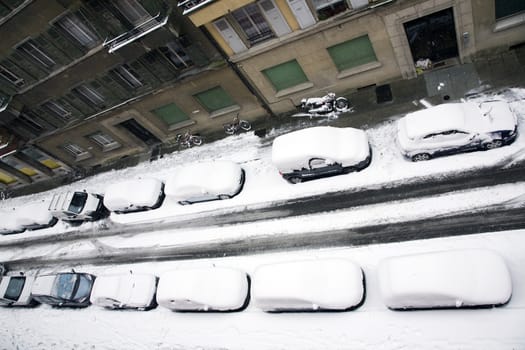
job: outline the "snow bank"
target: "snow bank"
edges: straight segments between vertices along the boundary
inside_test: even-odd
[[[454,250],[448,251],[388,258],[381,262],[378,271],[380,288],[385,305],[392,309],[412,309],[423,308],[479,306],[504,304],[510,299],[512,292],[511,276],[505,262],[499,255],[487,250]]]
[[[318,260],[299,261],[267,265],[259,267],[255,272],[253,278],[253,297],[257,306],[265,311],[328,310],[343,310],[353,308],[359,305],[364,297],[364,278],[360,267],[351,261],[339,259],[322,259]]]

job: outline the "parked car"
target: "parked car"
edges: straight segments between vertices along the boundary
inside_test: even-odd
[[[514,141],[517,135],[517,118],[505,101],[492,101],[477,104],[472,102],[443,104],[411,113],[400,119],[397,124],[397,141],[403,155],[414,161],[420,161],[443,155],[475,150],[488,150],[509,144]]]
[[[263,310],[271,312],[294,311],[350,310],[356,308],[363,302],[365,293],[364,278],[361,268],[351,261],[342,259],[321,259],[317,260],[295,261],[264,265],[256,269],[253,278],[252,295],[257,306]]]
[[[222,267],[212,267],[208,268],[196,268],[175,270],[167,272],[160,276],[157,294],[157,300],[158,304],[169,309],[179,311],[235,311],[243,308],[248,304],[249,282],[248,277],[245,272],[234,269]]]
[[[38,303],[31,297],[31,291],[35,280],[34,276],[17,275],[15,276],[2,276],[0,283],[0,305],[5,306],[31,306]]]
[[[124,273],[126,274],[105,275],[97,277],[94,283],[90,298],[92,304],[111,309],[130,309],[147,310],[156,307],[155,295],[157,283],[157,277],[151,274],[146,274]]]
[[[48,209],[54,217],[66,221],[92,221],[100,219],[107,212],[103,205],[103,197],[98,194],[88,193],[85,191],[68,191],[66,192],[54,194],[50,202]]]
[[[106,190],[103,202],[105,207],[116,213],[125,213],[149,210],[158,208],[162,204],[164,197],[164,185],[162,181],[151,178],[143,179],[122,181],[109,186]]]
[[[493,251],[469,249],[427,253],[388,258],[382,261],[378,268],[379,285],[383,301],[388,308],[398,310],[440,308],[452,308],[482,306],[492,306],[505,304],[510,300],[512,292],[511,276],[504,260]]]
[[[195,163],[185,166],[176,172],[166,183],[165,193],[168,197],[173,199],[184,205],[199,202],[221,199],[228,199],[233,197],[241,191],[245,179],[244,172],[240,165],[234,162],[228,161],[214,161],[210,162]]]
[[[371,153],[367,135],[363,130],[352,128],[339,128],[323,126],[304,129],[279,136],[274,140],[272,148],[272,161],[284,178],[291,183],[298,183],[303,181],[361,170],[369,165],[371,160]]]
[[[16,218],[17,224],[28,230],[34,230],[51,227],[55,225],[59,220],[51,214],[48,210],[49,201],[37,201],[37,202],[26,204],[22,206],[18,207],[14,210],[13,214]]]
[[[61,273],[37,276],[32,289],[31,294],[34,299],[41,303],[57,306],[78,307],[84,307],[90,305],[90,296],[93,284],[96,276],[86,273],[66,272]]]
[[[15,208],[10,210],[4,210],[0,211],[0,234],[4,235],[21,233],[25,231],[25,227],[23,227],[21,223],[18,222],[17,217],[15,213]]]

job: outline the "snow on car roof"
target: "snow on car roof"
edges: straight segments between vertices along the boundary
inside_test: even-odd
[[[343,310],[357,306],[363,300],[364,292],[363,274],[361,268],[351,261],[342,259],[323,259],[319,260],[297,261],[265,265],[259,267],[255,272],[253,278],[253,296],[257,305],[262,309],[266,311],[318,309],[331,310]]]
[[[180,168],[166,181],[165,192],[166,195],[177,199],[188,199],[189,197],[208,194],[228,194],[237,190],[242,170],[239,164],[231,161],[213,161],[209,162],[201,162],[188,164]]]
[[[380,263],[378,273],[382,298],[387,307],[394,309],[413,308],[452,307],[504,304],[511,298],[512,286],[510,274],[504,260],[494,252],[486,250],[455,250],[388,258]]]
[[[162,182],[159,180],[151,178],[146,179],[128,180],[113,184],[107,187],[104,197],[104,204],[108,209],[113,211],[123,209],[129,207],[131,204],[136,207],[153,206],[157,201],[162,189]]]
[[[17,215],[16,216],[15,211],[14,207],[11,211],[4,210],[0,212],[0,231],[14,231],[23,230],[22,226],[19,222],[18,224]]]
[[[151,274],[134,274],[129,273],[125,274],[105,275],[96,277],[91,294],[91,301],[96,304],[97,299],[102,298],[110,298],[129,305],[146,305],[152,299],[155,289],[156,277]]]
[[[222,267],[210,267],[208,268],[198,268],[174,270],[167,272],[160,276],[157,292],[157,302],[161,305],[168,308],[176,310],[215,310],[222,311],[240,309],[244,304],[248,294],[248,283],[247,274],[240,270]]]
[[[40,225],[44,225],[49,224],[53,217],[52,213],[48,209],[49,201],[41,201],[33,203],[28,204],[18,207],[14,212],[18,224],[26,226],[36,224]]]
[[[272,161],[281,171],[285,171],[297,169],[308,166],[308,161],[312,158],[318,158],[329,159],[347,165],[351,163],[357,163],[366,159],[369,154],[369,149],[368,138],[363,130],[352,128],[338,128],[325,126],[304,129],[279,136],[274,141],[272,147]]]
[[[41,276],[37,276],[34,283],[32,287],[31,293],[34,295],[49,295],[52,291],[54,284],[56,276],[57,275],[43,275]]]

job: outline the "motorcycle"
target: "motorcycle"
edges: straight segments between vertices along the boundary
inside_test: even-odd
[[[300,108],[303,112],[292,115],[292,117],[320,117],[337,118],[342,113],[349,113],[354,111],[354,108],[350,106],[350,103],[348,99],[344,97],[336,97],[336,93],[329,93],[322,97],[314,97],[301,100]]]
[[[229,135],[234,135],[237,131],[242,130],[247,131],[251,130],[251,125],[248,121],[244,120],[239,120],[238,115],[234,118],[232,123],[226,124],[223,125],[225,133]]]
[[[187,147],[185,148],[190,148],[193,146],[198,146],[202,145],[203,141],[203,137],[199,135],[193,135],[189,130],[182,134],[177,134],[176,137],[175,142],[180,146]]]

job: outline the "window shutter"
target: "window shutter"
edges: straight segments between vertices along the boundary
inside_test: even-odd
[[[71,105],[75,107],[82,115],[87,116],[91,115],[95,112],[94,108],[93,108],[84,102],[84,101],[77,97],[72,93],[68,93],[62,98],[66,101]]]
[[[263,70],[264,74],[272,84],[277,92],[303,83],[307,82],[308,80],[304,72],[296,60],[292,60],[282,64]]]
[[[145,55],[140,59],[155,77],[164,82],[172,80],[176,78],[175,72],[169,67],[170,65],[167,61],[162,58],[159,53],[154,51],[155,52],[150,52]]]
[[[341,71],[359,66],[371,62],[378,61],[368,36],[366,35],[332,46],[327,49],[338,70]]]
[[[218,86],[203,92],[196,94],[195,97],[200,103],[200,104],[204,106],[208,112],[216,111],[236,104],[232,99],[222,87]]]
[[[48,31],[48,35],[51,40],[62,50],[68,53],[69,56],[74,59],[80,58],[84,55],[85,51],[81,46],[70,40],[66,34],[63,34],[61,30],[52,27]]]
[[[190,119],[176,104],[172,103],[153,110],[151,112],[168,125],[173,125]]]
[[[525,1],[521,0],[495,0],[495,15],[496,19],[500,19],[506,17],[525,11]]]
[[[9,57],[11,61],[12,61],[17,63],[10,66],[5,65],[5,67],[11,70],[18,75],[19,72],[27,72],[24,77],[24,79],[29,78],[25,85],[28,85],[47,76],[47,72],[42,68],[41,68],[35,63],[33,61],[28,59],[23,55],[18,52],[13,52]],[[23,67],[22,69],[17,67]]]

